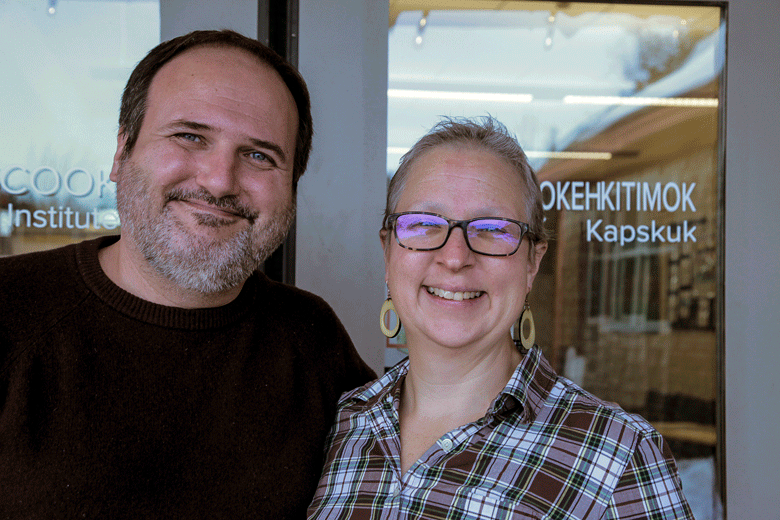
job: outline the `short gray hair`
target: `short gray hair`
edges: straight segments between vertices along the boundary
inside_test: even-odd
[[[395,211],[402,194],[410,170],[415,161],[433,148],[450,143],[469,144],[481,147],[503,159],[517,172],[525,189],[525,206],[528,212],[527,219],[533,239],[537,241],[546,241],[548,236],[544,226],[543,203],[540,185],[535,173],[529,164],[526,156],[516,139],[502,123],[490,116],[477,118],[445,118],[438,123],[403,155],[398,168],[389,185],[385,211],[385,218]]]

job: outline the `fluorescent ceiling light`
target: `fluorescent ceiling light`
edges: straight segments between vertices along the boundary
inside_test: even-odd
[[[387,150],[387,154],[390,155],[402,155],[406,153],[409,149],[408,147],[388,147]]]
[[[667,98],[645,97],[594,96],[586,96],[568,95],[563,98],[563,102],[567,104],[606,105],[659,106],[672,106],[703,107],[718,107],[718,98]]]
[[[442,91],[426,90],[395,89],[388,89],[388,97],[395,98],[418,99],[450,100],[477,101],[507,102],[514,103],[528,103],[533,100],[533,96],[529,94],[522,94],[475,92]]]
[[[692,107],[718,107],[718,98],[670,98],[648,97],[593,96],[567,95],[563,97],[563,103],[568,104],[597,105],[663,106]],[[402,89],[388,89],[388,98],[412,99],[447,100],[529,103],[535,98],[530,94],[496,93],[482,92],[448,91]]]
[[[525,151],[527,157],[532,158],[558,159],[609,160],[613,158],[612,153],[606,152],[587,152],[565,151]],[[402,155],[410,149],[406,147],[388,147],[387,150],[388,155]]]
[[[532,158],[563,159],[603,160],[609,160],[613,158],[612,153],[606,152],[587,152],[565,151],[551,151],[549,152],[535,151],[526,152],[527,157]]]

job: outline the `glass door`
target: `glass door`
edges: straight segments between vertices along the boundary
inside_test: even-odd
[[[0,45],[4,51],[0,61],[0,72],[3,78],[0,108],[0,256],[48,249],[86,238],[118,232],[119,220],[115,207],[115,188],[109,177],[116,144],[118,112],[122,90],[132,68],[160,39],[159,1],[110,0],[97,2],[85,0],[6,0],[0,3]]]
[[[646,417],[667,439],[679,464],[685,490],[697,519],[721,518],[720,459],[718,428],[722,283],[722,93],[725,52],[724,11],[718,6],[653,5],[579,2],[396,0],[390,1],[387,172],[392,177],[401,155],[442,116],[495,116],[517,135],[542,183],[547,228],[554,235],[529,299],[536,319],[536,340],[557,371],[598,396]],[[404,355],[402,339],[387,346],[386,365],[391,365]]]

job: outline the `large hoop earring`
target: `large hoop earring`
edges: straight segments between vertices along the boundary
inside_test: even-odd
[[[401,324],[400,318],[395,309],[391,298],[387,298],[382,306],[380,314],[380,328],[383,334],[388,338],[393,338],[397,336],[400,330]],[[386,314],[391,311],[396,314],[396,323],[393,329],[389,329],[385,323]]]
[[[527,297],[519,321],[517,335],[519,336],[520,342],[524,349],[529,350],[533,348],[535,344],[535,326],[533,317]],[[527,338],[524,333],[526,322],[529,326],[529,333]]]

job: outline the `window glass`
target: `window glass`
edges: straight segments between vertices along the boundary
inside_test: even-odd
[[[0,105],[2,136],[0,140],[0,256],[52,248],[91,237],[118,231],[119,220],[115,208],[115,187],[108,179],[116,146],[118,111],[122,89],[133,67],[160,40],[159,1],[4,0],[0,5],[0,45],[4,51],[0,61],[0,72],[3,78]]]
[[[553,237],[529,299],[536,322],[536,340],[558,372],[596,395],[646,417],[667,439],[678,461],[685,491],[697,519],[720,518],[718,437],[717,430],[719,306],[722,296],[718,260],[722,246],[720,185],[722,157],[720,118],[725,34],[722,9],[716,6],[651,5],[578,2],[491,2],[401,0],[390,2],[387,178],[395,172],[400,156],[442,116],[496,116],[517,136],[542,182],[547,227]],[[386,365],[391,366],[403,355],[403,333],[387,348]]]

